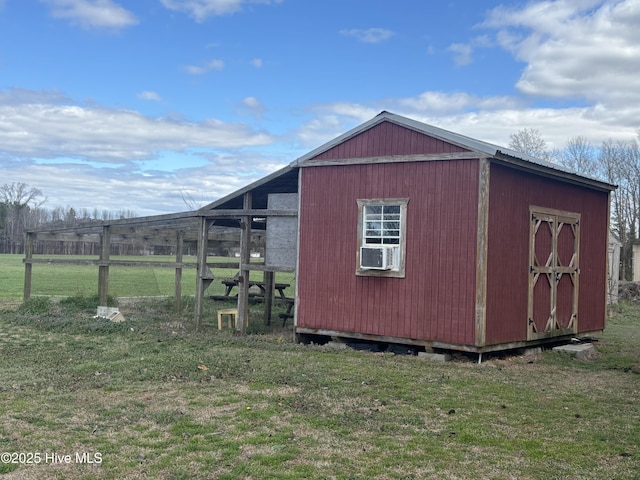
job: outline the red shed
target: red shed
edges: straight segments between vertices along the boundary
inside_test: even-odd
[[[565,170],[559,166],[384,111],[371,120],[298,159],[288,169],[299,169],[298,256],[295,330],[296,334],[334,336],[478,352],[515,348],[602,330],[605,324],[609,199],[612,185]]]

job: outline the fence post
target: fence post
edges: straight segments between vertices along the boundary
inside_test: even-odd
[[[209,229],[212,224],[210,220],[205,217],[200,217],[197,245],[197,269],[196,280],[195,303],[195,321],[197,330],[201,329],[204,301],[204,293],[206,289],[213,281],[213,275],[207,265],[208,235]]]
[[[110,226],[103,226],[101,237],[101,247],[99,265],[99,273],[98,286],[100,302],[100,305],[107,306],[108,300],[109,269],[110,243]]]
[[[238,284],[238,312],[236,326],[236,334],[244,335],[249,321],[249,284],[250,270],[249,271],[250,258],[252,216],[245,215],[240,218],[241,229],[240,244],[240,278]],[[252,196],[250,191],[244,194],[243,201],[243,210],[247,211],[252,208]]]
[[[25,302],[30,299],[32,286],[32,269],[33,247],[33,241],[36,234],[31,232],[27,232],[26,235],[25,247],[24,251],[25,255],[24,261],[25,265],[25,273],[24,282],[23,299]]]
[[[181,301],[182,293],[182,269],[183,255],[184,237],[184,233],[181,229],[177,232],[176,245],[176,257],[175,280],[175,289],[174,312],[179,313],[182,307]]]

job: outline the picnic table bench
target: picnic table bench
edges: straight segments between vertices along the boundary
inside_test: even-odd
[[[278,315],[282,322],[282,326],[285,327],[288,320],[294,318],[293,310],[295,305],[295,299],[286,296],[285,289],[291,286],[289,283],[274,283],[274,289],[278,291],[278,295],[274,297],[276,301],[286,306],[286,311]],[[233,294],[234,288],[238,287],[239,279],[237,277],[221,279],[221,283],[225,286],[225,294],[221,296],[215,295],[210,296],[214,300],[229,300],[237,297],[237,293]],[[250,280],[248,284],[249,288],[253,286],[258,287],[260,293],[252,294],[255,299],[264,299],[266,296],[266,282]],[[270,308],[266,314],[265,324],[269,324]],[[236,315],[238,310],[232,309]]]
[[[221,283],[225,285],[225,297],[230,297],[233,289],[238,286],[238,280],[234,278],[221,279]],[[280,299],[285,300],[287,299],[284,290],[291,285],[287,283],[275,283],[274,287],[278,292]],[[261,296],[264,296],[266,293],[265,283],[263,281],[259,281],[249,280],[249,288],[255,286],[259,288],[261,292]]]
[[[279,318],[282,319],[282,327],[285,327],[287,322],[289,318],[293,319],[294,317],[293,309],[295,305],[295,300],[292,298],[285,298],[285,303],[286,301],[287,308],[285,312],[279,314]]]

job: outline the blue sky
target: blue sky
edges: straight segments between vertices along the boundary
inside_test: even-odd
[[[607,139],[631,140],[640,126],[640,5],[637,0],[456,1],[420,2],[413,0],[326,0],[322,2],[291,0],[0,0],[0,183],[24,182],[40,189],[47,198],[46,207],[68,207],[118,211],[124,209],[143,215],[188,210],[184,196],[203,204],[227,194],[287,164],[321,144],[386,110],[500,145],[507,145],[510,135],[523,128],[537,128],[551,148],[561,148],[572,136],[585,136],[596,145]]]

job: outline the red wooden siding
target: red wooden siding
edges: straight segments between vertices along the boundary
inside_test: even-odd
[[[577,213],[581,213],[580,232],[580,258],[578,328],[580,332],[604,329],[605,307],[606,261],[608,234],[607,229],[608,193],[571,185],[492,163],[490,175],[486,328],[486,345],[526,340],[527,322],[529,243],[529,206],[532,205]],[[569,238],[559,238],[559,254],[566,257],[570,249]],[[565,312],[571,306],[562,304],[558,308]],[[569,288],[567,276],[561,288]]]
[[[465,149],[389,122],[383,122],[328,150],[317,156],[312,160],[321,160],[371,157],[393,155],[405,155],[429,153],[455,153],[469,151]]]
[[[451,160],[423,162],[309,167],[301,169],[300,246],[299,256],[297,325],[301,327],[446,342],[454,344],[474,344],[476,244],[478,197],[478,160]],[[364,277],[355,275],[357,243],[357,198],[409,198],[407,213],[406,278]],[[365,148],[366,155],[392,153]],[[343,152],[344,156],[356,156],[356,152]]]

